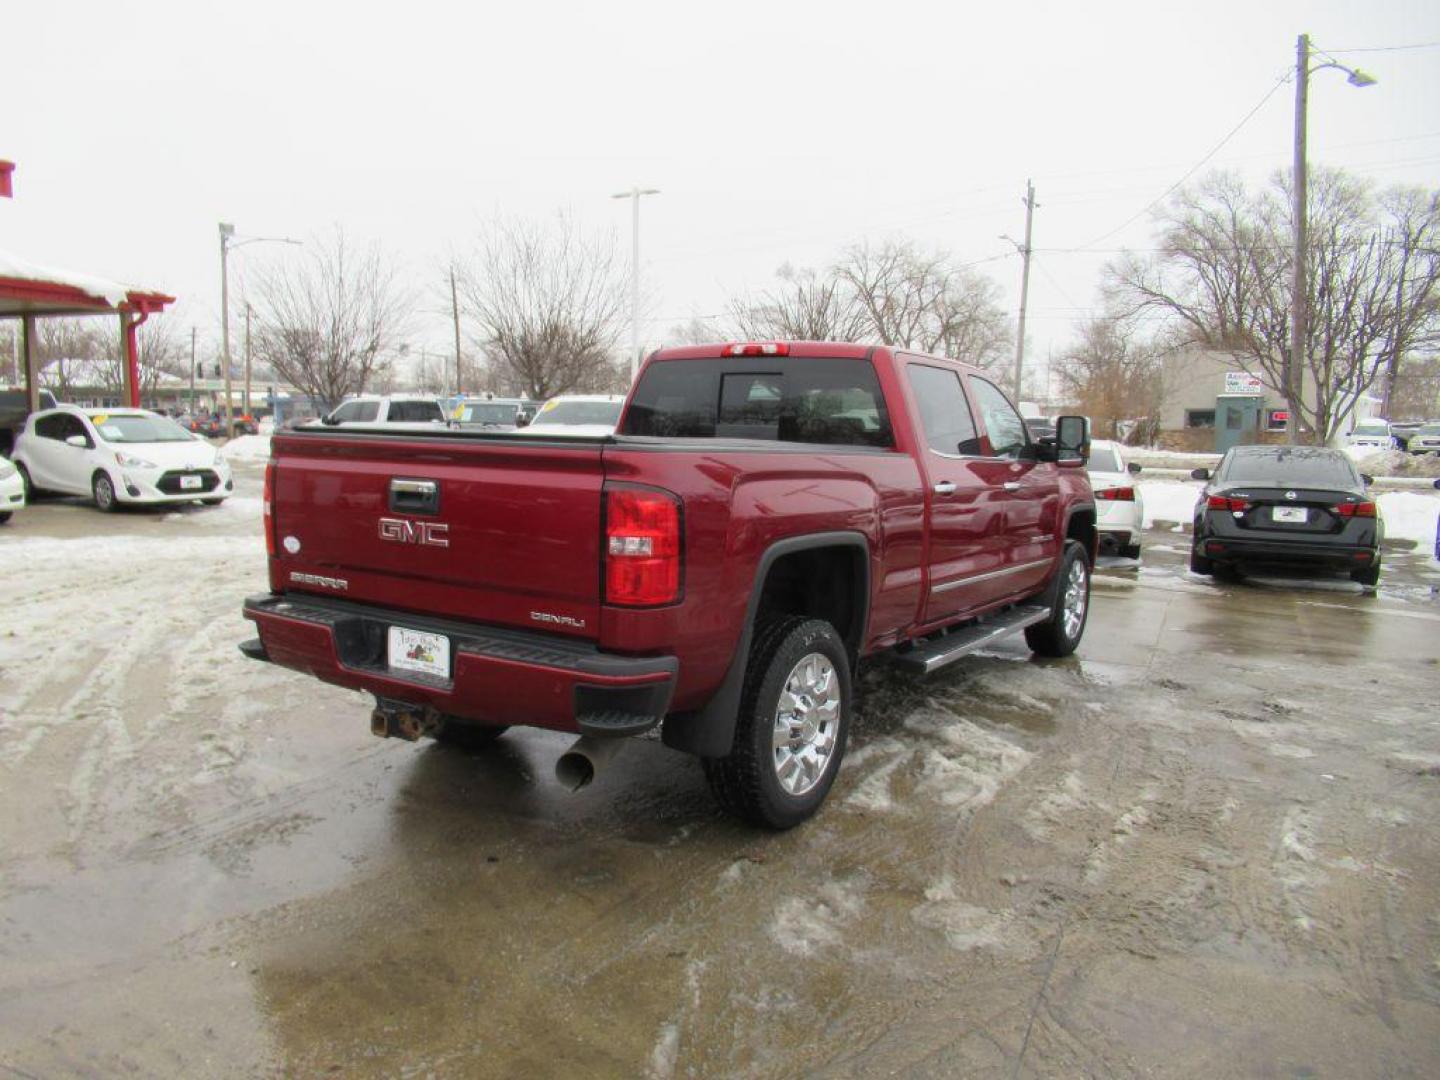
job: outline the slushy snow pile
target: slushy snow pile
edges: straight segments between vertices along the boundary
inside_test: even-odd
[[[262,435],[242,435],[232,439],[223,446],[223,453],[229,460],[269,461],[271,437]]]

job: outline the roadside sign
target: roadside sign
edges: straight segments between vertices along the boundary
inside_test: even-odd
[[[1245,372],[1224,372],[1224,395],[1260,395],[1264,393],[1264,387],[1259,377]]]

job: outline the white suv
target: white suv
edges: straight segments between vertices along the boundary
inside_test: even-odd
[[[62,406],[29,416],[13,456],[29,494],[40,491],[91,496],[99,509],[108,513],[123,504],[157,504],[199,500],[207,505],[219,505],[233,490],[232,471],[220,451],[161,414],[137,409],[82,409],[72,406]]]
[[[344,426],[352,424],[428,423],[444,424],[446,420],[444,412],[437,398],[415,395],[363,395],[344,401],[321,420],[326,426]]]

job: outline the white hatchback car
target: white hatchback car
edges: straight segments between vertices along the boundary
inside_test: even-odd
[[[1091,442],[1091,451],[1087,468],[1097,507],[1097,533],[1101,552],[1135,559],[1140,557],[1140,537],[1143,530],[1143,499],[1132,478],[1142,470],[1138,464],[1126,462],[1121,445],[1112,441],[1096,440]]]
[[[81,409],[70,405],[30,415],[13,454],[31,495],[37,491],[91,496],[99,509],[108,513],[123,504],[159,504],[199,500],[208,505],[218,505],[234,490],[231,469],[220,451],[161,414],[137,409]]]
[[[16,466],[0,455],[0,524],[8,522],[14,512],[25,507],[24,483]]]
[[[571,435],[592,436],[613,434],[618,423],[625,398],[619,395],[563,395],[549,400],[541,408],[529,425],[520,429],[521,434],[538,436]]]

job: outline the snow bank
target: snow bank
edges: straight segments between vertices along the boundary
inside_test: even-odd
[[[1412,539],[1422,552],[1433,553],[1437,531],[1437,520],[1440,516],[1440,495],[1402,491],[1381,493],[1376,499],[1384,522],[1386,539]]]
[[[228,441],[222,448],[226,457],[231,460],[268,461],[270,457],[271,440],[269,436],[261,435],[242,435]]]
[[[1152,528],[1156,520],[1185,524],[1191,523],[1201,485],[1197,482],[1189,483],[1174,481],[1149,481],[1138,484],[1144,508],[1143,527]]]

